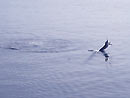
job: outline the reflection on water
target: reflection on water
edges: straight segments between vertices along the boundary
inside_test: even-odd
[[[104,55],[106,63],[108,61],[109,57],[108,53],[104,52],[106,51],[102,51],[100,52]]]
[[[99,53],[103,54],[104,58],[105,56],[105,59],[106,63],[109,59],[109,56],[107,52],[105,50],[103,51],[97,51],[99,52],[95,51],[92,50],[93,53],[90,55],[86,61],[90,61],[93,57],[96,57],[94,56],[98,53],[99,55]],[[91,51],[90,49],[89,51]]]

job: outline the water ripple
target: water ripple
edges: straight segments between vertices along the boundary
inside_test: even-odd
[[[70,40],[62,39],[19,39],[11,41],[10,41],[3,43],[0,44],[0,47],[6,49],[15,50],[27,52],[42,53],[53,53],[66,52],[78,50],[78,44],[75,42]]]

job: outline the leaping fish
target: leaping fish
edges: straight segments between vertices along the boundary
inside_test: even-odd
[[[102,47],[98,50],[87,50],[90,51],[94,51],[96,53],[101,52],[105,57],[105,61],[107,61],[109,57],[109,56],[105,51],[106,47],[107,49],[109,45],[112,45],[110,41],[109,43],[108,39],[103,46],[104,47]]]
[[[108,39],[105,43],[105,44],[101,49],[100,47],[99,51],[102,52],[107,48],[108,48],[109,45],[112,45],[110,41],[109,43]]]
[[[89,50],[87,51],[91,51],[100,52],[98,51],[102,52],[105,51],[106,47],[107,49],[109,45],[112,45],[111,42],[110,42],[107,40],[104,45],[103,47],[98,50]]]

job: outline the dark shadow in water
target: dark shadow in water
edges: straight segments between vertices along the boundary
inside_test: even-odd
[[[87,59],[86,61],[85,59],[85,63],[89,62],[95,55],[97,52],[93,51],[95,52],[91,51],[92,52],[93,52]]]
[[[5,49],[16,50],[20,50],[14,47],[10,47]]]
[[[96,52],[93,52],[88,58],[87,60],[90,60],[95,56]]]

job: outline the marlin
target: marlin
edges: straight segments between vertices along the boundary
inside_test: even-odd
[[[105,44],[101,49],[100,47],[99,51],[102,52],[107,48],[108,48],[109,45],[112,45],[110,41],[109,43],[108,39],[105,43]]]
[[[104,47],[102,47],[98,50],[87,50],[90,51],[101,52],[105,51],[106,47],[107,49],[109,45],[112,45],[110,41],[109,43],[108,39],[103,46]]]
[[[98,50],[87,50],[90,51],[94,51],[96,53],[101,52],[104,56],[105,57],[105,61],[108,61],[109,57],[108,53],[105,52],[105,49],[107,49],[109,45],[112,45],[110,41],[109,43],[108,39],[103,46]]]

